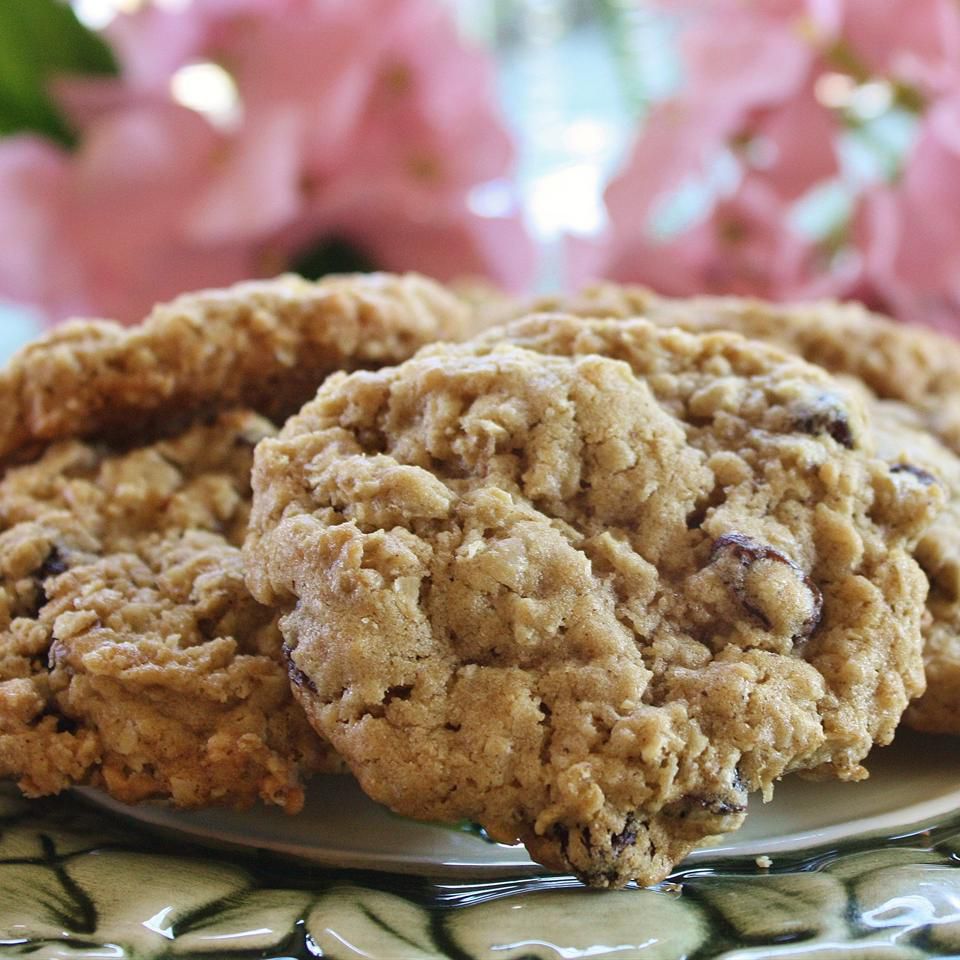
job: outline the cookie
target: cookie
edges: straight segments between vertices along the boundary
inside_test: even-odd
[[[923,482],[941,485],[948,497],[945,507],[918,543],[914,555],[929,579],[930,589],[927,601],[928,616],[924,625],[924,658],[927,686],[925,694],[911,703],[903,720],[911,728],[924,732],[960,735],[960,458],[927,430],[921,417],[913,408],[899,402],[874,400],[872,407],[879,453],[893,465],[892,469],[911,473]]]
[[[161,797],[181,806],[246,805],[258,797],[295,812],[303,803],[302,776],[316,770],[342,769],[338,757],[311,729],[290,695],[275,615],[254,601],[245,587],[240,546],[249,510],[252,445],[273,427],[248,409],[218,414],[240,404],[277,417],[297,408],[333,369],[372,366],[404,358],[425,342],[466,333],[473,312],[466,303],[424,277],[378,275],[330,277],[316,284],[291,276],[187,295],[157,308],[142,326],[127,329],[102,321],[68,323],[21,351],[0,375],[0,459],[38,461],[6,472],[0,491],[0,775],[16,777],[28,795],[56,792],[74,783],[97,783],[125,802]]]
[[[458,338],[471,327],[472,312],[468,305],[434,282],[416,275],[373,274],[331,277],[313,283],[292,275],[187,295],[157,307],[142,325],[126,328],[107,321],[72,321],[23,348],[0,374],[0,460],[58,439],[85,437],[141,441],[149,433],[168,434],[191,423],[196,415],[241,406],[278,420],[299,408],[329,372],[398,362],[433,340]]]
[[[15,777],[26,795],[54,793],[74,784],[96,784],[126,803],[160,797],[184,808],[220,804],[245,807],[258,798],[295,812],[303,803],[302,777],[309,772],[341,768],[332,748],[314,733],[290,693],[275,614],[255,601],[246,589],[240,544],[245,533],[250,501],[249,476],[255,442],[275,432],[268,422],[249,412],[230,412],[193,427],[176,438],[122,452],[72,439],[52,446],[37,463],[10,469],[0,483],[0,776]]]
[[[748,337],[777,344],[834,373],[857,376],[877,397],[905,402],[919,413],[925,426],[955,452],[960,453],[960,342],[922,327],[901,324],[854,303],[825,302],[802,304],[778,304],[748,298],[704,296],[686,299],[662,297],[643,287],[599,282],[570,297],[544,297],[532,303],[488,308],[503,320],[522,313],[559,310],[586,316],[643,316],[659,324],[694,330],[733,330]]]
[[[571,298],[543,298],[533,305],[541,309],[563,308],[584,316],[644,316],[656,323],[696,331],[727,329],[777,344],[833,371],[857,377],[869,388],[879,443],[891,460],[919,460],[944,484],[950,505],[924,540],[917,557],[930,578],[929,619],[925,629],[927,691],[905,714],[906,725],[925,732],[960,735],[960,582],[954,544],[960,536],[960,343],[935,332],[896,323],[853,304],[780,305],[740,298],[701,297],[688,300],[660,297],[641,287],[598,284]],[[506,315],[527,309],[495,303],[489,311]]]
[[[245,546],[249,586],[259,601],[280,607],[293,687],[315,727],[333,742],[369,795],[408,816],[446,820],[474,818],[500,841],[522,840],[537,860],[599,886],[657,882],[702,839],[740,826],[751,790],[770,795],[775,780],[795,769],[854,781],[867,775],[860,763],[874,743],[889,742],[906,704],[923,686],[919,633],[927,582],[909,552],[942,502],[939,486],[874,458],[863,407],[828,374],[796,358],[737,336],[666,331],[644,321],[592,321],[555,315],[522,321],[466,344],[430,347],[399,367],[330,377],[313,401],[256,449],[251,532]]]

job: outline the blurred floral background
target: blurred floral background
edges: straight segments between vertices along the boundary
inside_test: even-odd
[[[514,291],[575,286],[595,276],[641,282],[669,294],[738,293],[781,299],[857,298],[907,321],[960,329],[960,3],[953,0],[113,0],[4,0],[0,5],[0,233],[0,335],[9,341],[74,314],[137,321],[157,302],[181,291],[294,269],[308,276],[354,268],[417,269],[445,280],[480,278]]]

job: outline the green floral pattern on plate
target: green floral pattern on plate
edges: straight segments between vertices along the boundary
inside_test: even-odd
[[[800,958],[818,960],[835,957],[904,960],[934,956],[960,956],[960,814],[931,829],[903,832],[896,838],[874,838],[778,860],[766,871],[749,859],[730,859],[682,871],[655,889],[608,892],[586,891],[570,878],[533,877],[477,883],[326,869],[255,851],[218,850],[175,842],[92,808],[70,796],[29,803],[3,785],[0,798],[0,956],[44,958],[309,958],[316,957],[481,960],[575,960],[579,958]]]

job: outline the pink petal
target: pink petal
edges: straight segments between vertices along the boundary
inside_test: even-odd
[[[52,321],[86,308],[88,303],[82,278],[76,264],[77,254],[64,239],[61,229],[68,168],[68,155],[40,138],[25,135],[9,137],[0,144],[0,232],[7,240],[0,251],[0,296],[39,308]]]
[[[767,182],[776,188],[781,196],[790,199],[798,198],[811,187],[835,175],[839,171],[834,142],[841,132],[833,113],[817,101],[813,93],[813,76],[802,88],[797,90],[794,95],[775,106],[759,112],[748,126],[753,133],[761,138],[759,149],[769,148],[772,155],[768,161],[757,168]]]
[[[960,332],[957,307],[960,297],[960,227],[956,213],[960,206],[960,155],[944,145],[928,122],[923,128],[901,179],[896,185],[871,191],[863,198],[857,220],[857,240],[864,250],[865,269],[868,281],[897,315],[910,321],[931,323]]]
[[[312,133],[311,146],[325,164],[348,156],[349,140],[373,81],[372,69],[376,46],[375,34],[362,14],[363,4],[324,3],[305,6],[302,17],[266,16],[241,20],[221,39],[219,49],[238,85],[244,103],[250,114],[267,113],[281,105],[296,105],[303,110]]]
[[[718,293],[761,296],[772,299],[796,299],[839,292],[851,283],[850,276],[833,276],[817,267],[815,248],[789,228],[784,203],[762,179],[747,177],[735,194],[718,202],[707,219],[663,244],[635,232],[624,237],[614,233],[609,243],[605,274],[615,280],[645,283],[667,294]]]
[[[187,289],[196,282],[217,281],[231,272],[222,268],[224,259],[232,266],[251,264],[251,254],[237,255],[236,243],[224,248],[201,248],[187,238],[182,227],[183,211],[191,204],[214,167],[221,140],[203,119],[192,112],[168,105],[156,108],[129,110],[93,124],[78,153],[71,159],[63,185],[58,233],[69,249],[96,310],[126,321],[136,320],[155,298]]]
[[[857,241],[864,254],[864,288],[876,307],[907,322],[933,325],[955,334],[960,333],[960,311],[956,308],[960,301],[960,291],[951,290],[949,284],[926,286],[910,275],[910,264],[901,257],[903,242],[911,243],[913,238],[904,236],[905,221],[902,215],[901,199],[892,189],[884,187],[866,194],[862,199],[855,223]]]
[[[607,245],[604,238],[588,237],[577,235],[566,235],[562,241],[562,257],[564,268],[564,285],[567,289],[575,291],[581,289],[589,283],[601,279],[604,275],[608,258]]]
[[[75,178],[85,191],[98,196],[115,198],[130,191],[145,191],[158,196],[166,193],[168,209],[177,188],[202,182],[215,159],[222,142],[221,138],[202,117],[192,111],[169,104],[154,104],[112,114],[89,129],[76,156]]]
[[[689,73],[687,80],[690,96],[714,103],[737,103],[743,108],[752,108],[775,103],[794,94],[804,84],[815,51],[793,24],[786,24],[773,17],[757,15],[748,7],[739,13],[727,16],[720,22],[708,18],[696,19],[681,37],[681,48]]]
[[[755,15],[781,20],[792,26],[803,26],[806,21],[811,20],[817,25],[827,26],[836,22],[837,14],[836,7],[845,0],[652,0],[652,5],[660,9],[683,13],[716,17]]]
[[[885,280],[892,275],[899,245],[900,224],[896,198],[892,189],[884,184],[866,191],[859,199],[853,223],[854,238],[858,247],[863,251],[865,270],[868,280],[873,283],[880,279],[881,286],[885,286]]]
[[[648,221],[658,201],[692,177],[701,175],[730,135],[738,128],[742,119],[742,112],[734,106],[713,108],[710,104],[678,98],[658,105],[648,115],[624,167],[605,190],[605,202],[611,217],[621,230],[645,233]]]
[[[90,76],[68,76],[55,79],[51,84],[51,91],[58,105],[67,115],[73,126],[82,132],[94,122],[116,111],[150,106],[167,100],[166,95],[160,97],[156,92],[133,89],[116,78],[106,78]]]
[[[251,240],[280,229],[295,218],[301,206],[301,118],[294,110],[278,108],[272,115],[260,117],[245,124],[240,136],[230,143],[226,157],[210,169],[208,183],[185,215],[184,226],[188,237],[202,244],[216,244]]]
[[[340,236],[355,244],[384,269],[420,271],[443,280],[484,276],[516,292],[529,285],[535,265],[535,250],[520,216],[514,213],[499,217],[482,217],[470,211],[463,197],[438,200],[428,205],[410,201],[409,196],[379,189],[376,184],[368,184],[366,190],[344,193],[337,189],[329,197],[317,199],[302,222],[276,239],[277,248],[288,254],[309,247],[325,237]]]
[[[312,3],[301,0],[193,0],[193,6],[197,13],[208,22],[228,20],[232,18],[250,18],[264,16],[282,16],[287,15],[304,16],[308,11]]]
[[[509,138],[502,126],[494,120],[485,125],[483,120],[451,127],[439,134],[415,111],[383,118],[369,117],[353,136],[351,160],[336,174],[349,181],[388,184],[396,191],[418,196],[423,203],[440,194],[459,193],[478,183],[498,178],[507,172],[511,150]]]
[[[928,111],[926,118],[931,133],[945,148],[960,155],[960,90],[943,97],[934,102]]]
[[[140,90],[165,90],[171,76],[181,66],[200,57],[206,38],[206,23],[188,8],[181,11],[166,10],[148,3],[134,13],[116,17],[106,29],[106,35],[121,62],[123,82],[126,86]]]
[[[371,80],[351,150],[351,165],[359,161],[358,174],[395,177],[398,182],[425,175],[434,182],[434,188],[460,188],[504,175],[513,160],[511,142],[495,104],[492,64],[488,55],[461,42],[450,14],[433,0],[407,0],[401,3],[382,0],[367,5],[377,16],[377,44],[368,67]]]
[[[888,75],[935,90],[955,82],[960,73],[960,11],[952,0],[843,0],[844,10],[843,35],[856,56],[877,74]]]
[[[117,250],[102,250],[85,264],[96,295],[98,312],[124,323],[134,323],[144,318],[155,303],[168,300],[186,291],[222,286],[257,275],[256,251],[250,248],[234,245],[213,250],[157,237],[154,243],[143,246],[132,254]]]
[[[960,154],[946,147],[928,126],[920,134],[895,193],[900,230],[900,245],[895,264],[896,275],[912,285],[930,290],[943,288],[950,284],[960,267]]]
[[[450,13],[434,0],[405,0],[399,3],[387,0],[372,4],[378,12],[378,24],[381,42],[380,54],[383,64],[380,71],[389,76],[399,68],[408,78],[406,90],[394,88],[392,99],[388,90],[385,100],[396,105],[404,99],[414,102],[427,122],[438,127],[463,122],[464,113],[475,112],[479,106],[489,112],[495,96],[495,80],[492,60],[487,52],[464,42]]]
[[[837,37],[842,29],[842,25],[845,0],[805,0],[806,13],[809,17],[815,31],[824,42]]]
[[[666,295],[687,296],[709,292],[703,285],[711,242],[709,229],[704,225],[699,225],[670,241],[662,242],[646,237],[633,237],[625,244],[616,246],[608,252],[607,263],[601,275],[617,281],[644,284]]]
[[[379,225],[368,238],[368,246],[377,261],[389,269],[398,271],[417,270],[443,281],[474,278],[485,278],[511,292],[520,292],[529,286],[535,265],[533,247],[522,222],[516,217],[476,217],[465,211],[448,218],[416,223],[398,219],[391,223]]]

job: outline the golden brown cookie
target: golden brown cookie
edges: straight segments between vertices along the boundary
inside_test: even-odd
[[[0,374],[0,459],[54,440],[80,436],[140,441],[147,433],[169,434],[198,415],[234,407],[248,408],[277,420],[296,410],[331,371],[400,362],[426,342],[458,338],[470,329],[473,314],[468,305],[431,280],[415,275],[374,274],[330,277],[313,283],[292,275],[191,294],[158,306],[142,325],[126,328],[107,321],[72,321],[22,349]]]
[[[249,513],[249,476],[254,444],[274,430],[268,422],[248,412],[225,413],[175,438],[122,453],[72,440],[53,446],[36,464],[10,469],[0,484],[0,776],[14,776],[28,795],[50,794],[73,784],[97,784],[124,802],[163,797],[185,808],[219,803],[244,807],[259,797],[294,812],[303,804],[302,775],[340,766],[330,747],[313,732],[290,694],[274,613],[253,600],[245,586],[240,547]]]
[[[930,583],[927,607],[929,615],[924,625],[924,661],[927,685],[925,694],[910,704],[903,721],[914,729],[930,733],[960,734],[960,458],[925,429],[922,419],[914,409],[898,402],[874,400],[871,405],[879,452],[898,471],[910,472],[924,482],[941,484],[948,497],[945,507],[919,542],[914,554]]]
[[[23,460],[42,453],[34,464],[9,470],[0,485],[0,775],[15,776],[28,794],[52,793],[74,783],[97,783],[125,802],[160,796],[182,806],[249,803],[258,797],[294,811],[303,803],[302,774],[342,766],[327,744],[313,733],[289,691],[274,614],[254,601],[245,587],[240,546],[249,510],[249,473],[254,442],[274,428],[250,411],[219,412],[240,404],[277,417],[297,408],[331,371],[402,360],[423,343],[465,333],[472,313],[465,303],[425,277],[376,274],[328,278],[315,284],[290,276],[188,295],[156,308],[143,325],[129,329],[98,321],[68,323],[21,351],[0,375],[0,458]]]
[[[659,324],[698,331],[730,330],[783,347],[832,372],[859,377],[879,398],[905,402],[921,415],[924,425],[954,451],[960,453],[960,342],[925,328],[898,323],[854,303],[820,302],[801,304],[777,304],[749,298],[704,296],[686,299],[662,297],[643,287],[600,282],[572,296],[544,297],[529,303],[487,308],[489,313],[499,313],[502,319],[535,311],[559,310],[585,316],[642,316]]]
[[[251,531],[245,549],[250,587],[260,602],[279,606],[294,687],[312,722],[340,751],[369,794],[407,816],[441,819],[475,818],[500,840],[522,839],[536,859],[599,886],[657,882],[702,839],[740,825],[750,790],[771,794],[774,781],[795,769],[853,780],[867,775],[860,763],[874,743],[889,742],[908,700],[922,688],[920,625],[927,582],[909,552],[942,502],[939,486],[873,457],[869,430],[858,400],[825,372],[769,347],[731,335],[697,336],[648,324],[555,316],[528,319],[464,345],[430,347],[397,368],[330,377],[313,401],[257,449]]]
[[[930,579],[929,620],[925,627],[926,693],[912,705],[905,716],[906,724],[921,731],[960,735],[960,578],[956,544],[960,537],[960,343],[929,330],[901,324],[869,312],[855,304],[824,303],[785,305],[732,297],[666,298],[640,287],[604,283],[591,286],[571,298],[543,298],[525,307],[492,301],[487,313],[516,314],[529,309],[563,309],[583,316],[644,316],[655,323],[697,331],[728,329],[781,346],[834,372],[858,377],[874,394],[869,400],[878,429],[878,441],[885,456],[893,460],[918,459],[944,484],[950,505],[923,541],[917,557]]]

